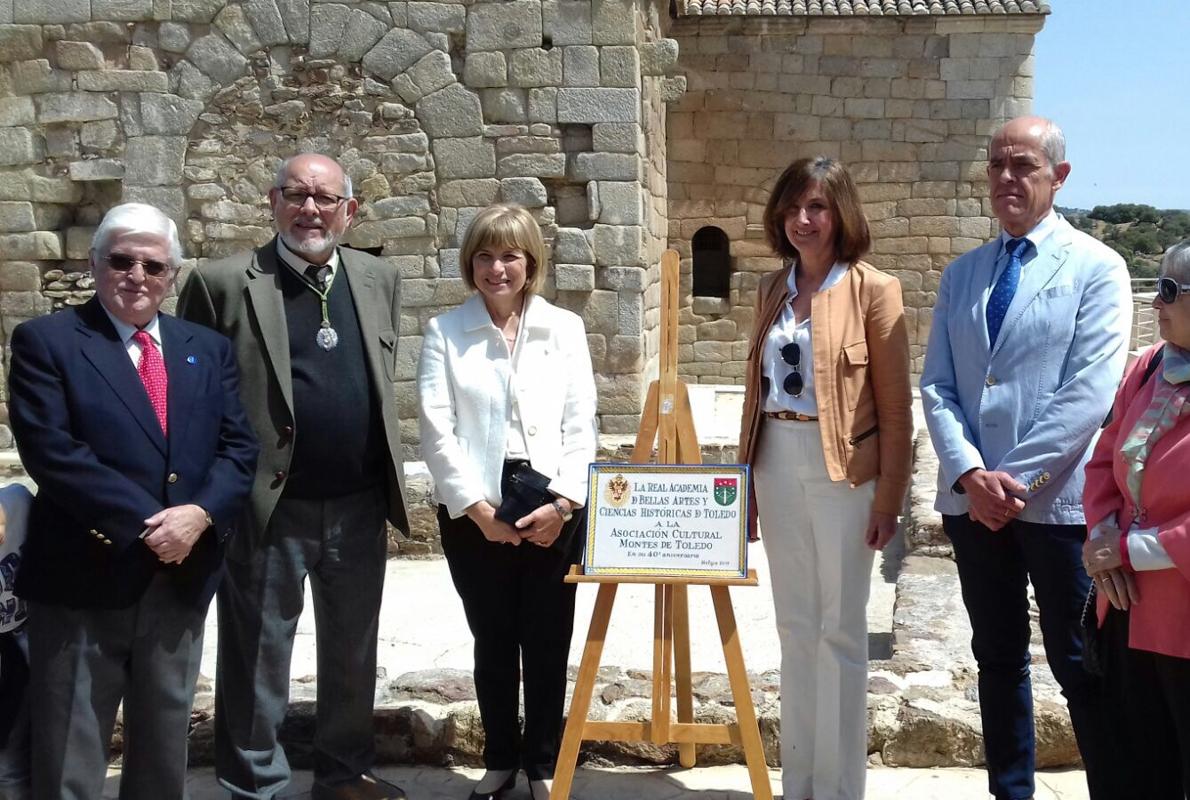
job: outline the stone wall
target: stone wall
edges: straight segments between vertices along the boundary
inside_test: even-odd
[[[1004,120],[1029,111],[1032,97],[1033,41],[1044,20],[1042,16],[828,18],[682,17],[669,29],[680,48],[679,68],[689,88],[669,109],[669,239],[683,256],[681,373],[690,382],[739,383],[743,381],[746,344],[759,276],[779,266],[764,239],[761,216],[770,189],[782,169],[795,158],[823,154],[844,160],[859,185],[875,241],[869,262],[899,277],[904,291],[914,371],[920,371],[939,276],[949,261],[998,233],[984,189],[987,136]],[[690,238],[703,226],[717,226],[729,235],[734,269],[729,298],[692,298]]]
[[[660,33],[666,7],[651,0],[514,0],[510,2],[325,2],[305,0],[0,0],[0,326],[6,339],[19,321],[85,300],[92,293],[86,263],[90,234],[106,209],[126,199],[156,203],[179,222],[189,266],[262,243],[272,235],[265,195],[281,158],[300,150],[317,149],[341,159],[354,181],[362,210],[347,243],[379,251],[405,278],[399,397],[411,456],[417,448],[414,379],[424,323],[468,295],[457,265],[461,237],[478,208],[498,200],[521,202],[536,214],[552,247],[554,268],[544,294],[584,316],[595,361],[604,431],[634,429],[649,365],[656,361],[656,263],[666,238],[664,103],[680,93],[681,81],[669,77],[677,47]],[[6,427],[0,429],[0,448],[12,444]]]

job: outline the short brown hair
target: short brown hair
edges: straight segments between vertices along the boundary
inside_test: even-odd
[[[799,199],[811,184],[818,183],[830,204],[835,220],[835,247],[838,259],[850,263],[857,261],[867,253],[871,245],[870,231],[856,187],[849,173],[840,161],[824,156],[796,160],[786,168],[775,184],[766,206],[763,219],[767,239],[776,253],[787,259],[797,259],[797,251],[785,234],[784,219],[788,211]]]
[[[531,294],[539,292],[545,278],[546,250],[542,233],[538,223],[524,207],[514,204],[495,204],[482,209],[472,221],[467,231],[459,254],[461,275],[472,290],[477,288],[474,279],[473,258],[478,251],[491,247],[511,247],[524,252],[528,261],[525,291]]]

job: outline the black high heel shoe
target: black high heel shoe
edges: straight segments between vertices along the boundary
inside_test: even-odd
[[[506,792],[511,791],[515,786],[518,772],[514,770],[504,783],[494,791],[482,793],[472,791],[467,800],[502,800]]]

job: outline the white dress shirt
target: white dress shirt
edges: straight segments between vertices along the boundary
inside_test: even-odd
[[[118,319],[100,302],[101,307],[110,319],[124,345],[134,367],[139,367],[141,352],[141,346],[132,338],[138,330],[143,330],[148,333],[158,350],[164,356],[163,344],[160,333],[159,315],[155,315],[149,323],[142,328],[131,325]]]
[[[814,381],[811,317],[797,321],[793,311],[793,301],[798,295],[795,268],[790,270],[787,285],[791,295],[767,334],[762,361],[765,377],[769,378],[768,391],[763,400],[763,411],[769,412],[790,411],[812,416],[818,416],[818,409]],[[801,350],[801,358],[798,370],[802,376],[804,387],[802,394],[797,398],[785,391],[784,380],[795,370],[782,358],[781,349],[792,342],[798,343]],[[850,265],[840,260],[833,265],[817,291],[826,291],[838,283],[845,274]]]
[[[1032,229],[1024,237],[1015,237],[1002,230],[998,238],[1000,247],[990,285],[994,287],[996,282],[1007,267],[1009,260],[1007,249],[1008,242],[1017,238],[1023,238],[1028,240],[1029,244],[1021,254],[1022,272],[1036,255],[1042,242],[1054,233],[1059,218],[1056,212],[1052,210]]]
[[[304,280],[308,279],[306,269],[314,264],[306,260],[289,248],[279,236],[278,238],[277,254],[279,258]],[[331,281],[336,275],[339,263],[338,247],[332,250],[331,255],[326,264],[331,269],[329,274]],[[329,279],[326,284],[329,285]]]

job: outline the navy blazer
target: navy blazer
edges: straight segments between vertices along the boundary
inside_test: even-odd
[[[166,571],[184,603],[206,606],[222,573],[224,546],[249,491],[259,448],[239,400],[236,366],[228,340],[204,327],[160,314],[160,331],[168,380],[168,439],[163,433],[133,363],[110,320],[96,298],[85,305],[24,322],[13,331],[9,375],[9,417],[23,465],[37,485],[16,592],[26,600],[77,607],[120,608],[136,603],[157,571]],[[190,503],[203,507],[214,521],[181,564],[164,565],[140,538],[146,519],[164,508]]]

